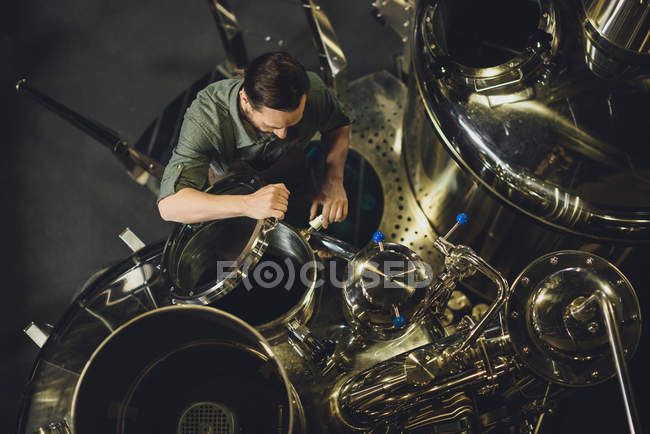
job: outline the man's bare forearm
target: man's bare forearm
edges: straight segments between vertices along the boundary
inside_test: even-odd
[[[246,215],[245,196],[241,195],[217,195],[206,193],[190,188],[183,188],[174,194],[163,199],[158,204],[159,212],[164,220],[188,224],[218,219],[236,217]]]
[[[342,181],[345,163],[347,157],[349,146],[349,134],[350,130],[349,126],[344,126],[328,132],[325,136],[326,144],[330,147],[326,159],[327,166],[326,179],[332,180],[336,179]]]

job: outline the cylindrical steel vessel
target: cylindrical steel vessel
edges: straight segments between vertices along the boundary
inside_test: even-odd
[[[223,311],[201,306],[170,306],[142,314],[118,328],[99,345],[83,369],[72,399],[73,432],[114,433],[175,432],[179,434],[201,432],[261,432],[273,427],[273,432],[304,432],[304,418],[300,401],[284,370],[271,350],[270,345],[256,330],[238,318]]]
[[[474,222],[458,236],[503,273],[511,276],[536,257],[559,248],[591,251],[617,263],[629,253],[629,246],[650,241],[650,153],[646,141],[644,114],[636,108],[648,103],[650,83],[646,77],[612,83],[596,77],[584,63],[584,37],[578,12],[562,2],[533,2],[503,1],[467,6],[464,1],[426,0],[418,3],[412,44],[414,69],[410,84],[405,122],[403,147],[412,190],[433,227],[440,232],[453,225],[455,214],[464,210]],[[517,14],[516,24],[509,19]]]

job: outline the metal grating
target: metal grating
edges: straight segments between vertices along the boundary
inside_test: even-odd
[[[377,173],[383,190],[384,206],[379,228],[385,235],[387,241],[403,244],[415,252],[435,270],[442,266],[442,257],[433,246],[433,241],[437,237],[417,203],[410,186],[403,156],[402,130],[407,91],[406,86],[390,73],[382,71],[357,79],[350,85],[346,99],[354,118],[351,128],[351,148],[363,156]]]
[[[201,402],[190,405],[183,413],[179,421],[177,433],[180,434],[233,434],[235,431],[235,422],[233,413],[224,407],[216,403],[210,402]]]

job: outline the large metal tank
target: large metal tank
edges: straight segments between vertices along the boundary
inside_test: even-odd
[[[479,3],[462,0],[426,0],[418,2],[412,41],[413,68],[405,117],[403,149],[411,185],[419,205],[436,231],[443,231],[453,223],[456,212],[464,211],[474,218],[474,224],[463,233],[463,241],[475,247],[480,255],[509,276],[536,257],[555,249],[567,248],[591,251],[619,263],[629,254],[631,246],[650,241],[650,150],[647,134],[647,105],[650,94],[650,79],[643,65],[648,56],[637,43],[636,62],[614,81],[594,74],[592,59],[585,55],[594,34],[588,32],[584,5],[567,2],[501,0]],[[637,22],[647,20],[647,5],[646,14],[636,17]],[[610,32],[609,40],[617,40]],[[627,16],[628,24],[635,17]]]

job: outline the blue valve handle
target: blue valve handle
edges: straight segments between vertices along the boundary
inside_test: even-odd
[[[469,222],[468,221],[468,217],[466,213],[459,213],[456,217],[456,222],[454,225],[442,238],[446,240],[459,226],[464,225]]]
[[[378,231],[374,233],[372,237],[373,241],[379,245],[379,249],[383,252],[384,251],[384,247],[383,242],[385,238],[385,237],[383,233],[384,232]]]
[[[397,306],[393,305],[394,318],[393,319],[393,325],[397,328],[403,327],[404,326],[406,322],[404,318],[404,317],[401,316]]]

